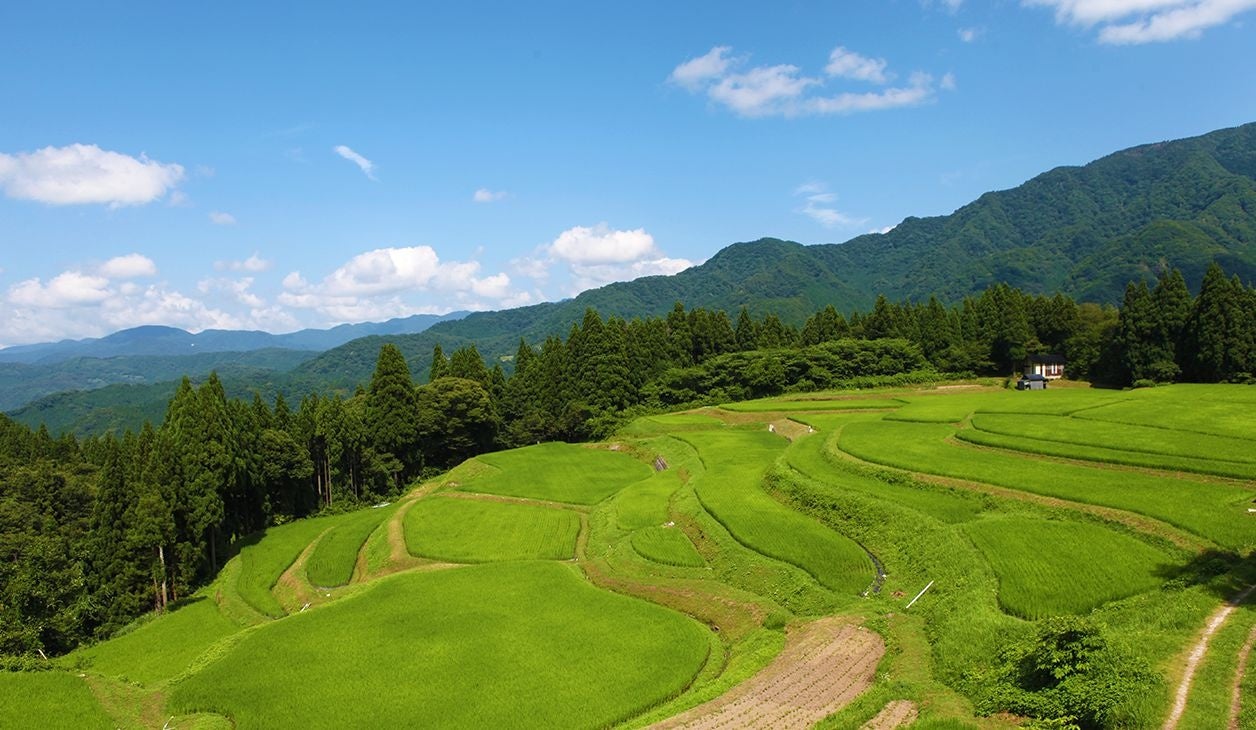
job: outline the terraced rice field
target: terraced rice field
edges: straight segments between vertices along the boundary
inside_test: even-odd
[[[593,588],[572,567],[548,563],[513,563],[389,577],[364,593],[265,627],[249,634],[219,660],[174,688],[170,703],[179,712],[206,710],[233,717],[238,728],[471,727],[600,727],[626,719],[683,690],[707,661],[709,645],[703,628],[693,620],[654,605]],[[353,641],[327,641],[328,636],[353,637]],[[258,656],[278,659],[259,663]]]
[[[31,727],[76,729],[85,728],[98,728],[105,730],[115,726],[112,719],[96,701],[86,681],[76,675],[57,671],[16,673],[0,671],[0,727],[13,728]]]
[[[678,529],[665,527],[648,527],[635,531],[630,538],[632,546],[636,552],[646,559],[666,565],[697,568],[705,566],[705,561],[685,534]]]
[[[965,531],[986,557],[999,579],[998,593],[1000,604],[1011,613],[1031,619],[1067,614],[1081,614],[1108,602],[1155,588],[1168,578],[1172,561],[1170,556],[1134,538],[1101,526],[1085,523],[1009,517],[980,520],[966,526]]]
[[[420,501],[407,512],[405,519],[405,539],[410,552],[417,557],[456,562],[485,562],[544,559],[568,560],[573,558],[580,529],[579,516],[572,511],[534,505],[449,497],[432,497]]]
[[[467,490],[491,494],[585,505],[596,504],[626,486],[650,476],[650,467],[623,453],[562,443],[548,443],[480,456],[478,460],[496,468],[496,472],[484,475],[461,487]]]
[[[321,536],[306,565],[306,573],[310,582],[315,586],[328,587],[342,586],[350,581],[361,549],[369,535],[396,510],[396,506],[363,509],[339,521]]]

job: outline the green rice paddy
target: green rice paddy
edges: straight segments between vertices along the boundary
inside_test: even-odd
[[[626,454],[562,443],[547,443],[534,446],[479,456],[478,460],[497,468],[497,473],[484,475],[461,487],[467,491],[586,505],[596,504],[625,486],[650,476],[650,467]]]
[[[565,560],[573,558],[580,529],[580,518],[573,511],[533,505],[446,497],[432,497],[421,501],[408,511],[405,522],[405,539],[410,552],[418,557],[457,562],[486,562],[542,559]]]
[[[648,527],[635,531],[630,538],[632,546],[637,553],[647,559],[662,564],[683,567],[703,567],[706,563],[687,536],[679,529],[664,527]]]
[[[114,728],[115,724],[96,701],[86,681],[78,676],[58,671],[36,672],[0,672],[0,728],[51,728],[73,730],[96,728],[105,729]]]
[[[395,505],[357,511],[341,519],[320,538],[306,565],[306,573],[310,582],[316,586],[333,587],[344,585],[350,581],[361,549],[369,535],[396,510]]]

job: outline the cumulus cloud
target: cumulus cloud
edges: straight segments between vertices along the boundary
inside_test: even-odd
[[[225,225],[223,226],[233,225],[237,222],[234,216],[229,213],[217,211],[211,211],[208,215],[211,222],[216,225]]]
[[[95,145],[74,144],[63,147],[46,147],[35,151],[12,154],[0,153],[0,185],[8,197],[57,205],[86,204],[106,204],[114,207],[146,204],[162,198],[184,178],[184,168],[177,164],[160,163],[142,154],[137,158],[117,152],[104,150]]]
[[[356,152],[346,145],[338,145],[332,149],[336,154],[358,166],[361,171],[371,180],[376,180],[374,173],[375,166],[373,162]]]
[[[837,194],[829,191],[826,185],[820,182],[812,181],[798,186],[794,191],[794,196],[801,199],[802,203],[794,211],[805,215],[826,228],[861,226],[867,223],[867,219],[858,218],[842,212],[836,208]]]
[[[133,253],[127,255],[111,258],[99,267],[99,274],[109,279],[128,279],[140,277],[155,276],[157,272],[157,267],[151,259],[139,253]]]
[[[660,256],[619,264],[575,264],[571,265],[572,282],[568,292],[572,294],[618,281],[628,281],[646,276],[671,275],[692,267],[696,263],[687,259]]]
[[[957,34],[960,40],[965,43],[972,43],[979,39],[984,33],[984,29],[979,27],[967,27],[958,29]]]
[[[732,57],[730,47],[719,46],[702,56],[682,63],[673,70],[668,80],[692,93],[704,93],[711,101],[728,108],[740,116],[750,117],[848,114],[920,105],[935,100],[938,87],[931,74],[920,72],[911,73],[907,84],[893,87],[887,86],[894,78],[885,59],[867,57],[841,46],[832,51],[823,77],[805,75],[799,66],[783,64],[745,68],[747,59]],[[829,91],[828,83],[841,81],[856,81],[886,87],[875,91]]]
[[[283,280],[284,291],[277,300],[287,306],[316,310],[338,321],[354,321],[401,316],[423,312],[448,311],[455,308],[482,309],[519,299],[506,273],[482,274],[479,261],[442,261],[431,246],[411,246],[374,249],[354,256],[316,283],[312,283],[299,272],[291,272]],[[411,302],[417,293],[438,294],[453,306],[417,306]]]
[[[250,256],[242,261],[232,260],[221,260],[214,263],[215,270],[222,271],[237,271],[255,273],[259,273],[267,270],[271,268],[272,262],[261,257],[259,253],[255,252]]]
[[[495,191],[485,188],[479,188],[473,194],[472,198],[475,203],[490,203],[500,201],[508,197],[507,191]]]
[[[577,226],[564,231],[550,244],[549,251],[554,257],[571,263],[589,265],[632,262],[639,260],[656,253],[654,238],[643,229],[625,230],[613,230],[604,222],[592,227]]]
[[[1057,22],[1097,30],[1100,43],[1126,45],[1199,38],[1205,30],[1229,23],[1242,14],[1256,8],[1256,0],[1022,0],[1025,5],[1047,7],[1054,10]]]

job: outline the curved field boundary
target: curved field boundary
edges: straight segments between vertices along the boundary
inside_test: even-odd
[[[1191,687],[1196,673],[1202,660],[1207,652],[1209,644],[1213,636],[1242,602],[1256,589],[1256,584],[1253,584],[1228,601],[1210,616],[1201,635],[1187,656],[1184,672],[1177,688],[1172,709],[1163,726],[1163,730],[1176,730],[1186,708]]]
[[[895,700],[890,702],[874,717],[862,726],[859,730],[889,730],[910,724],[916,720],[918,715],[918,709],[915,703],[909,700]]]
[[[872,683],[877,665],[886,648],[879,635],[839,618],[823,618],[790,632],[785,649],[766,667],[750,679],[724,695],[652,727],[658,729],[712,730],[724,727],[768,727],[780,730],[808,728],[852,701]]]

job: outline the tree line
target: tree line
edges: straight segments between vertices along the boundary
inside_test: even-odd
[[[796,328],[774,316],[674,307],[666,316],[627,320],[587,311],[565,336],[520,343],[515,354],[489,366],[472,344],[447,355],[437,346],[426,381],[418,385],[396,346],[383,345],[371,380],[350,394],[309,395],[292,408],[281,395],[273,402],[228,399],[216,374],[197,386],[184,378],[159,425],[80,439],[32,430],[0,416],[0,658],[64,653],[80,643],[107,636],[149,610],[163,610],[212,580],[239,538],[294,519],[393,498],[411,483],[482,452],[551,440],[582,440],[610,434],[625,418],[654,410],[833,387],[921,382],[957,374],[1010,374],[1031,353],[1063,353],[1071,376],[1118,385],[1176,380],[1247,380],[1256,367],[1256,293],[1214,265],[1193,297],[1177,271],[1166,271],[1154,288],[1131,283],[1121,308],[1032,295],[1001,283],[949,307],[936,300],[892,303],[881,296],[870,310],[846,315],[826,306]]]

